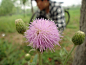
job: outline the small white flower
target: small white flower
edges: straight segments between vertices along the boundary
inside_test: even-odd
[[[5,34],[3,32],[2,37],[5,37]]]

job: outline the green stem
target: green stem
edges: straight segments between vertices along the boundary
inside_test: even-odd
[[[38,52],[39,56],[39,65],[42,65],[42,56],[41,52]]]
[[[31,65],[29,61],[28,60],[28,65]]]
[[[75,44],[73,47],[66,58],[63,65],[66,65],[67,61],[68,61],[71,54],[76,46]]]

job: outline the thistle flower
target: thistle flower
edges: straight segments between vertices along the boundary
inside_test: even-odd
[[[59,42],[61,39],[60,40],[61,35],[60,35],[55,23],[53,22],[55,21],[51,21],[42,19],[37,19],[35,20],[30,24],[29,28],[30,29],[25,32],[27,34],[25,36],[27,40],[28,43],[29,41],[29,46],[34,47],[32,48],[39,49],[41,53],[42,52],[45,50],[50,49],[48,50],[53,50],[54,52],[54,45],[59,45],[60,47]]]
[[[17,19],[16,21],[15,19],[16,29],[18,32],[18,33],[23,34],[24,34],[24,33],[26,30],[25,24],[22,19]]]

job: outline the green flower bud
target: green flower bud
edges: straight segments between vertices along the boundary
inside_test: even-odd
[[[24,34],[25,30],[26,32],[26,28],[25,24],[22,19],[17,19],[16,21],[15,19],[16,29],[18,32],[18,33],[23,34]]]
[[[72,42],[76,45],[79,45],[83,43],[85,38],[85,33],[81,31],[77,31],[79,32],[76,32],[72,38]]]
[[[27,53],[25,56],[25,60],[28,61],[30,60],[31,56],[31,55]]]

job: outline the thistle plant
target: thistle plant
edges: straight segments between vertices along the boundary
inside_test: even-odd
[[[60,47],[59,42],[61,39],[60,40],[61,35],[59,33],[59,31],[58,31],[56,26],[54,22],[52,21],[41,19],[37,19],[35,20],[30,24],[29,29],[25,32],[25,36],[27,40],[28,43],[29,41],[29,45],[27,46],[30,46],[36,49],[39,49],[41,53],[42,52],[44,51],[42,50],[47,50],[47,49],[55,51],[54,50],[54,45],[59,45]]]
[[[71,54],[76,46],[77,45],[81,45],[84,41],[85,37],[85,33],[81,31],[77,31],[72,38],[72,43],[73,41],[74,45],[73,47],[67,56],[65,60],[63,65],[66,65],[67,61],[68,61]]]
[[[42,65],[42,56],[43,52],[48,50],[55,51],[55,50],[54,46],[57,45],[61,47],[59,43],[60,40],[61,42],[61,37],[63,36],[61,36],[59,31],[55,23],[53,22],[55,21],[52,21],[44,19],[37,19],[32,21],[34,22],[31,22],[31,25],[30,23],[27,31],[26,28],[25,24],[22,19],[17,19],[16,21],[15,19],[16,29],[19,33],[24,35],[24,36],[27,40],[28,44],[29,47],[30,45],[33,49],[30,50],[29,53],[28,52],[25,56],[25,60],[28,61],[30,61],[30,58],[32,61],[30,53],[31,51],[35,51],[36,50],[39,56],[39,65]],[[63,65],[66,65],[67,61],[68,61],[71,54],[76,46],[77,45],[81,45],[83,42],[85,38],[85,33],[81,31],[77,31],[79,32],[76,32],[72,38],[72,43],[73,41],[74,45],[70,52],[69,53],[66,57],[64,62]],[[27,64],[30,65],[30,64],[31,63]],[[25,31],[25,35],[24,34]]]
[[[28,28],[30,28],[25,32],[25,36],[27,40],[28,43],[29,41],[29,45],[27,45],[33,47],[33,48],[38,50],[39,49],[38,53],[39,55],[39,65],[42,65],[42,55],[43,51],[49,49],[49,50],[53,50],[54,52],[54,46],[56,45],[60,46],[59,43],[59,42],[61,39],[60,38],[61,36],[57,28],[55,23],[53,22],[55,21],[51,21],[42,19],[37,19],[33,21]]]

